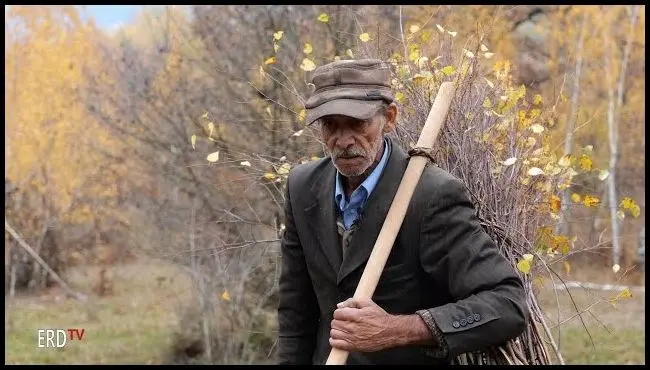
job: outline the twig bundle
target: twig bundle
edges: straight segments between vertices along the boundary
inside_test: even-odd
[[[486,98],[493,102],[508,93],[497,86],[492,86],[470,68],[459,80],[456,94],[433,154],[437,165],[453,174],[464,182],[473,199],[483,226],[499,247],[500,252],[516,266],[525,254],[534,254],[534,243],[538,228],[544,220],[545,215],[538,205],[546,200],[550,180],[526,176],[531,164],[521,159],[542,145],[539,141],[531,145],[530,132],[517,127],[517,108],[508,114],[497,114],[486,107]],[[457,364],[551,364],[551,359],[539,330],[543,330],[561,362],[561,356],[555,346],[533,291],[532,282],[532,273],[524,274],[519,271],[525,287],[531,319],[525,332],[517,338],[496,348],[491,348],[481,352],[463,354],[453,361]],[[397,134],[399,140],[406,149],[412,146],[431,106],[431,91],[435,92],[441,80],[432,78],[427,81],[410,79],[404,82],[401,90],[405,95],[405,103],[402,109]],[[498,137],[498,140],[485,139]]]

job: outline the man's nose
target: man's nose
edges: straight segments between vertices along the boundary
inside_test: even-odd
[[[343,131],[339,136],[337,140],[337,145],[341,148],[347,148],[355,143],[354,137],[349,132]]]

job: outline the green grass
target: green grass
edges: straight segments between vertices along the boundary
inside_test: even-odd
[[[174,332],[179,326],[178,308],[191,302],[192,287],[186,276],[173,267],[153,263],[120,266],[112,269],[114,294],[103,297],[96,297],[87,302],[59,299],[54,291],[40,296],[18,297],[6,301],[5,332],[5,364],[161,364],[167,361]],[[599,320],[585,314],[585,321],[594,341],[593,345],[577,317],[562,325],[561,350],[567,364],[645,364],[645,314],[642,296],[636,296],[614,307],[608,304],[597,305],[592,311]],[[65,350],[45,349],[37,348],[37,330],[43,328],[85,328],[84,341],[71,342]],[[68,275],[67,279],[82,290],[88,292],[97,279],[98,268],[79,268]],[[554,293],[544,291],[539,294],[540,301],[546,312],[552,315],[558,302]],[[586,307],[599,298],[591,292],[573,291],[574,298],[580,308]],[[560,293],[558,298],[561,311],[559,316],[562,321],[571,317],[576,312],[570,308],[566,293]],[[558,315],[547,320],[551,327]],[[557,331],[552,328],[553,336],[557,341]],[[609,332],[602,325],[607,325]]]
[[[633,328],[625,328],[615,329],[610,332],[603,328],[589,328],[592,340],[589,337],[584,328],[572,325],[563,329],[560,344],[566,364],[645,364],[645,330],[642,328],[637,329]],[[557,339],[557,332],[553,334]]]
[[[181,275],[175,274],[170,267],[139,265],[119,267],[114,272],[115,277],[114,291],[119,294],[93,298],[88,302],[69,300],[58,300],[54,296],[30,297],[18,297],[6,303],[5,330],[6,341],[5,350],[5,364],[156,364],[164,362],[171,344],[172,335],[178,324],[176,309],[186,295],[188,284]],[[68,342],[65,349],[37,348],[37,330],[43,328],[84,328],[85,333],[82,341]],[[93,268],[70,278],[79,285],[89,284],[97,275]],[[175,277],[173,284],[158,283],[157,277]]]

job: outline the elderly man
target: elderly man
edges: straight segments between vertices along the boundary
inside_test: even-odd
[[[317,68],[311,77],[315,89],[305,104],[309,123],[318,122],[330,157],[296,167],[289,175],[285,208],[286,226],[281,245],[282,259],[279,287],[279,308],[278,360],[282,364],[325,364],[332,346],[350,352],[347,364],[427,364],[448,363],[459,354],[498,345],[523,333],[529,315],[522,283],[510,263],[500,255],[494,243],[482,228],[462,183],[450,174],[433,165],[425,168],[371,301],[351,299],[408,163],[409,155],[386,135],[394,130],[398,112],[391,89],[389,67],[379,59],[339,61]]]

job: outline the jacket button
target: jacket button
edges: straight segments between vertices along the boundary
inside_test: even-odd
[[[481,319],[481,316],[477,313],[473,315],[474,317],[474,321],[477,322]]]
[[[467,322],[468,324],[472,324],[474,321],[473,315],[469,315],[467,318]]]
[[[458,328],[460,327],[460,323],[458,321],[454,321],[452,324],[452,325],[454,328]]]
[[[465,319],[461,319],[460,321],[460,325],[464,327],[465,326],[467,325],[467,320]]]

